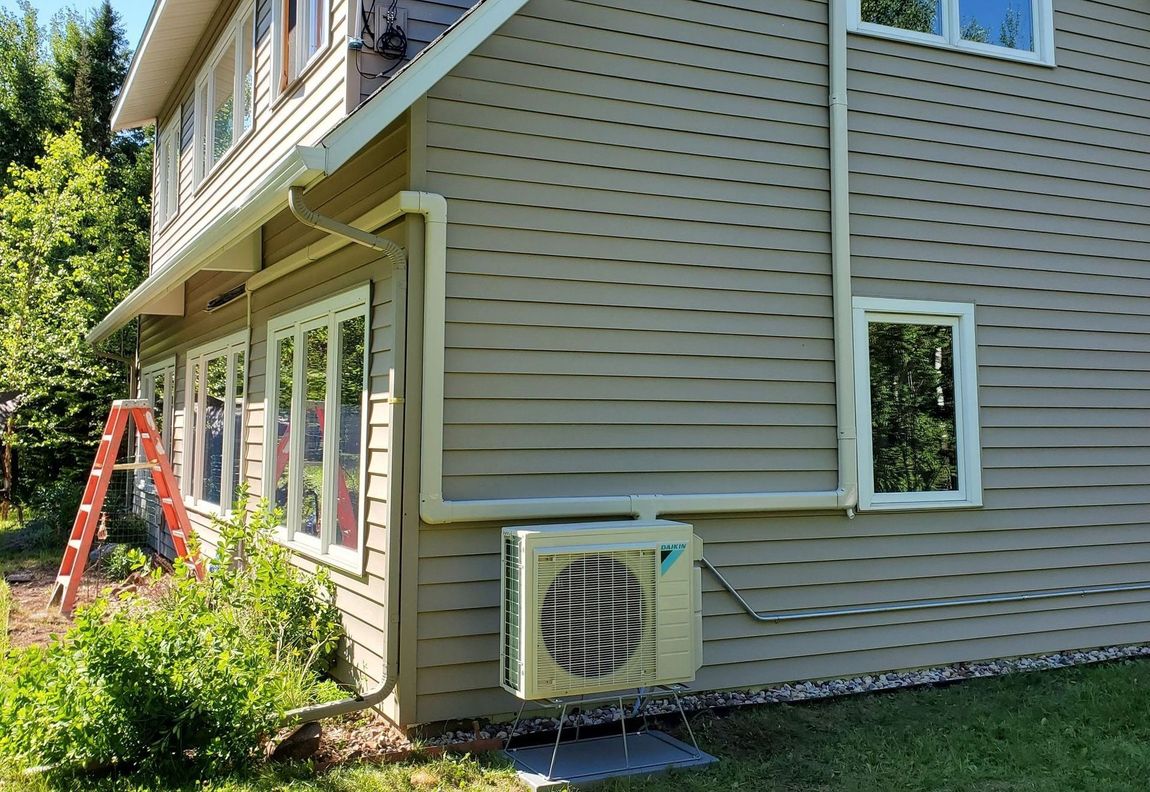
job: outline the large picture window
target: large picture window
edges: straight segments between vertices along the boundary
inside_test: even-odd
[[[1050,0],[852,0],[851,30],[990,55],[1053,65],[1053,18]]]
[[[859,430],[860,509],[981,506],[981,479],[973,305],[858,298],[853,302]]]
[[[184,495],[201,508],[225,510],[231,505],[241,477],[243,409],[245,389],[247,332],[244,331],[189,352],[186,373],[186,434],[183,470]]]
[[[370,286],[366,285],[272,320],[268,328],[268,430],[265,481],[270,482],[266,496],[285,513],[285,539],[342,567],[359,571],[362,565],[363,533],[363,489],[365,450]]]
[[[277,49],[276,65],[279,76],[279,91],[284,91],[298,78],[314,59],[328,44],[328,5],[331,0],[278,0],[276,18],[279,45]]]
[[[252,127],[254,120],[254,53],[255,47],[254,24],[254,7],[249,5],[238,13],[228,28],[197,80],[195,129],[196,133],[196,171],[198,180],[207,176],[215,166]]]

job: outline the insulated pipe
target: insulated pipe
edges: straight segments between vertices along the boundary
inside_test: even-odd
[[[744,598],[711,562],[703,558],[700,563],[712,573],[722,588],[730,594],[750,617],[761,622],[778,623],[800,621],[822,618],[857,615],[881,614],[905,611],[1017,602],[1114,593],[1145,591],[1150,590],[1150,583],[1125,584],[1068,589],[1028,591],[954,599],[918,600],[889,603],[883,605],[800,611],[756,612]]]

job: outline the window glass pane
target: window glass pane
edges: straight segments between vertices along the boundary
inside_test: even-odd
[[[327,326],[307,331],[304,336],[305,367],[304,434],[302,473],[301,532],[318,538],[323,527],[321,521],[323,510],[324,484],[324,429],[327,417],[325,413],[325,402],[327,389],[328,331]]]
[[[251,128],[254,115],[254,44],[253,18],[249,13],[246,18],[241,32],[240,45],[242,49],[242,101],[243,113],[241,119],[241,129],[245,131]]]
[[[212,83],[212,104],[211,111],[212,135],[211,164],[215,163],[233,144],[234,126],[235,56],[235,44],[234,40],[228,44],[213,70]]]
[[[235,368],[233,382],[233,431],[231,485],[230,490],[231,496],[234,500],[241,478],[241,467],[243,444],[244,388],[245,382],[245,354],[241,352],[235,355]]]
[[[149,395],[153,409],[156,426],[160,433],[161,438],[164,436],[164,413],[166,401],[166,374],[161,372],[152,375],[150,386],[151,393]]]
[[[864,22],[937,35],[942,35],[941,20],[941,0],[861,0],[861,17]]]
[[[191,375],[191,395],[192,403],[189,410],[190,418],[184,442],[184,469],[181,474],[182,484],[186,489],[184,494],[194,496],[194,474],[196,437],[201,423],[200,418],[200,396],[201,390],[200,375],[201,367],[198,361],[192,366]]]
[[[197,161],[199,165],[198,172],[199,177],[205,175],[209,167],[208,153],[210,149],[210,132],[207,121],[209,114],[208,84],[206,81],[200,88],[197,103],[197,116],[195,120],[197,131],[199,135]]]
[[[365,358],[365,317],[359,316],[339,323],[338,362],[339,392],[337,497],[337,527],[333,540],[334,544],[354,549],[358,548],[360,482],[365,388],[364,376]]]
[[[282,88],[299,74],[298,68],[300,28],[298,16],[298,0],[284,0],[284,17],[286,21],[283,39],[283,68],[284,76]]]
[[[991,44],[1019,50],[1034,51],[1032,0],[959,0],[960,35],[965,40]]]
[[[322,0],[301,0],[306,4],[307,12],[307,49],[303,60],[308,60],[321,48],[323,40],[323,9]]]
[[[291,409],[294,369],[294,337],[286,337],[279,340],[277,346],[277,371],[275,420],[276,424],[276,438],[274,480],[274,505],[285,511],[285,519],[287,519],[288,493],[291,470],[289,447],[292,418]]]
[[[953,330],[950,326],[873,322],[869,326],[870,377],[874,489],[876,493],[936,492],[956,491],[960,486],[957,462]]]
[[[205,370],[205,393],[202,430],[202,446],[203,452],[200,465],[202,477],[202,501],[219,506],[221,498],[224,446],[224,432],[227,398],[227,358],[222,356],[208,360]]]

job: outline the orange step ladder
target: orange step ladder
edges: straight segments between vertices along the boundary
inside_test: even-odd
[[[190,557],[187,540],[190,534],[190,522],[181,497],[148,400],[115,400],[112,405],[63,557],[49,603],[50,608],[59,600],[61,613],[70,614],[74,609],[80,582],[100,521],[100,516],[113,472],[119,470],[147,470],[151,472],[157,495],[178,557],[189,562],[199,579],[204,578],[201,561]],[[138,432],[140,450],[145,461],[117,464],[115,460],[129,420]]]

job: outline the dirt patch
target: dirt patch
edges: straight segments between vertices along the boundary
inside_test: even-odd
[[[335,764],[353,761],[379,761],[382,757],[413,748],[411,742],[384,717],[373,710],[362,712],[323,722],[323,731],[319,750],[315,758],[322,764]]]
[[[53,635],[62,633],[71,625],[71,619],[62,615],[57,608],[47,608],[56,572],[55,568],[40,566],[15,571],[6,576],[12,593],[12,605],[9,624],[9,637],[12,648],[18,648],[36,644],[43,645],[49,643]]]

